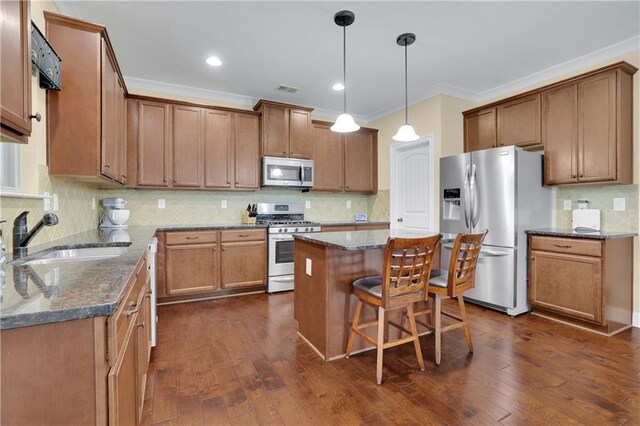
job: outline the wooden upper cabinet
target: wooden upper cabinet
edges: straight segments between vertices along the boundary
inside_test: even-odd
[[[300,158],[307,159],[311,158],[313,151],[311,136],[311,113],[312,109],[298,106],[263,100],[261,100],[254,106],[254,110],[262,112],[262,155],[266,156]]]
[[[284,157],[288,156],[289,146],[289,108],[273,105],[265,105],[262,110],[263,130],[263,156],[269,156]]]
[[[101,130],[102,134],[101,149],[101,174],[115,180],[116,179],[118,156],[116,155],[117,143],[117,131],[116,127],[117,107],[117,74],[111,58],[107,50],[106,42],[102,39],[102,56],[104,60],[102,62],[101,97],[102,105]]]
[[[558,185],[578,183],[632,183],[633,156],[632,141],[632,124],[633,98],[632,76],[638,70],[629,64],[621,62],[575,78],[566,84],[550,87],[542,92],[542,137],[545,148],[545,185]]]
[[[2,127],[0,131],[0,141],[8,141],[26,143],[32,129],[30,116],[31,112],[31,74],[30,1],[4,0],[0,2],[0,19],[3,23],[0,27],[0,88],[0,123]]]
[[[521,147],[527,147],[542,146],[540,134],[541,130],[540,111],[540,94],[536,94],[517,99],[497,106],[497,146],[506,146],[513,145]]]
[[[573,183],[577,182],[577,89],[576,84],[568,84],[542,93],[542,140],[545,147],[544,164],[544,180],[547,185],[555,185]]]
[[[115,151],[116,155],[116,180],[123,184],[127,184],[127,154],[126,131],[127,111],[126,93],[124,85],[117,77],[116,96],[116,147]]]
[[[348,192],[358,192],[373,193],[377,192],[377,131],[373,131],[368,129],[361,129],[360,131],[346,134],[344,141],[344,162],[345,166],[344,171],[345,180],[344,189]]]
[[[233,113],[228,111],[205,109],[204,112],[204,188],[232,188],[233,166]]]
[[[581,182],[599,182],[616,180],[616,165],[617,161],[616,154],[616,71],[605,73],[586,78],[578,82],[577,86],[578,98],[578,177]]]
[[[64,62],[61,84],[63,91],[47,91],[48,163],[50,174],[72,176],[99,183],[120,184],[126,181],[125,165],[126,161],[125,145],[120,140],[125,130],[123,117],[127,108],[123,105],[127,91],[105,27],[57,14],[44,11],[47,38]]]
[[[254,114],[240,113],[235,113],[234,134],[234,187],[240,189],[259,189],[260,183],[260,117]]]
[[[148,101],[139,101],[137,144],[137,186],[153,186],[164,187],[168,186],[169,164],[169,132],[170,106],[164,103]]]
[[[490,108],[477,111],[464,115],[464,152],[474,151],[496,147],[497,143],[496,118],[496,108]]]
[[[172,157],[173,161],[172,176],[172,183],[174,187],[199,187],[201,182],[200,178],[201,136],[202,132],[201,125],[201,116],[202,112],[200,108],[175,105],[172,108],[173,113],[172,120]]]
[[[343,191],[344,187],[342,138],[341,134],[330,130],[330,124],[314,122],[312,126],[313,155],[314,165],[314,182],[313,191],[329,191],[338,192]]]
[[[310,112],[305,110],[291,109],[289,112],[289,124],[290,128],[289,137],[289,157],[308,159],[312,158],[313,152],[313,148],[311,136],[312,129]]]

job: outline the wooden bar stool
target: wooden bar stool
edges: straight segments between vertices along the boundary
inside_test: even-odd
[[[414,343],[417,359],[420,369],[425,370],[413,310],[413,304],[420,300],[424,300],[426,296],[426,286],[429,278],[433,256],[441,235],[437,235],[429,238],[389,238],[385,251],[385,262],[382,276],[367,277],[356,280],[353,284],[354,293],[358,298],[353,322],[346,349],[346,359],[350,355],[355,335],[357,334],[377,348],[377,367],[376,374],[377,384],[381,385],[382,377],[383,350],[395,346],[410,342]],[[388,321],[388,312],[397,309],[407,309],[410,327],[409,331],[401,325]],[[363,304],[367,304],[377,310],[377,320],[359,324]],[[402,331],[398,340],[385,342],[385,326],[386,322]],[[373,339],[361,330],[377,326],[377,340]],[[410,336],[402,338],[402,333]]]
[[[465,336],[469,351],[473,354],[473,347],[470,330],[462,293],[474,287],[476,267],[482,244],[488,230],[480,234],[458,234],[454,243],[448,270],[433,270],[428,283],[424,309],[416,308],[414,317],[427,316],[427,323],[415,319],[416,323],[433,330],[435,334],[435,361],[438,366],[441,360],[441,333],[460,328],[464,328]],[[441,306],[442,298],[457,298],[461,317],[442,311]],[[442,315],[456,320],[452,324],[442,327]],[[435,325],[432,324],[431,317],[433,318]]]

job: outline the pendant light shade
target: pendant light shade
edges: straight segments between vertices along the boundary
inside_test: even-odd
[[[355,15],[352,11],[344,10],[334,14],[334,22],[339,26],[343,27],[343,80],[342,82],[344,86],[343,95],[343,113],[339,115],[331,129],[333,132],[345,133],[357,131],[360,127],[360,126],[356,124],[352,116],[347,113],[347,107],[346,98],[347,94],[346,71],[346,27],[352,24],[355,20]]]
[[[415,34],[409,33],[405,33],[398,36],[396,41],[398,45],[403,46],[405,51],[405,103],[405,123],[401,126],[396,134],[392,138],[397,141],[405,142],[418,140],[419,138],[415,131],[408,121],[408,86],[407,63],[407,47],[415,42],[416,38]]]

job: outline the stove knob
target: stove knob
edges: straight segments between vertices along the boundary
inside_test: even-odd
[[[281,227],[279,230],[278,228],[278,232],[281,232],[279,233],[283,232],[283,230]]]
[[[298,232],[298,228],[295,228],[294,232]]]

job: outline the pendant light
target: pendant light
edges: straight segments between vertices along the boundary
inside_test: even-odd
[[[405,62],[405,123],[399,128],[397,132],[392,138],[397,141],[405,142],[418,140],[419,138],[415,131],[408,121],[408,93],[407,60],[407,47],[415,42],[416,38],[415,34],[411,33],[405,33],[398,36],[396,41],[399,46],[404,46]]]
[[[357,131],[360,127],[360,126],[356,124],[352,116],[347,113],[346,92],[347,92],[346,73],[346,27],[352,24],[355,19],[355,15],[352,11],[344,10],[334,14],[334,22],[339,26],[343,27],[343,80],[342,82],[344,86],[343,95],[343,113],[339,115],[331,129],[333,132],[345,133]]]

